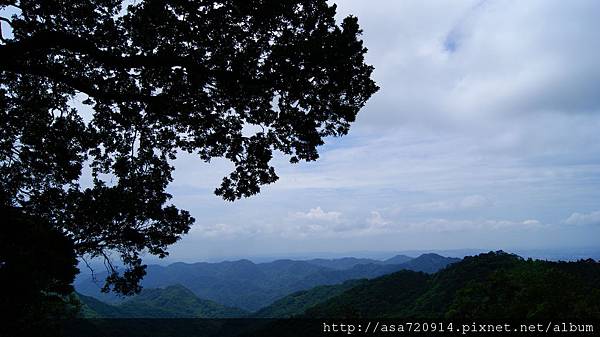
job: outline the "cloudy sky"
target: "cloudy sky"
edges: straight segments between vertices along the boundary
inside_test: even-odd
[[[189,234],[171,249],[173,259],[199,260],[231,256],[282,255],[297,253],[469,248],[488,249],[551,248],[599,246],[600,226],[600,40],[599,1],[385,1],[343,0],[338,3],[339,18],[351,14],[358,16],[369,52],[366,60],[375,66],[374,77],[381,89],[365,106],[348,137],[328,140],[317,162],[291,165],[283,157],[275,159],[280,180],[254,197],[229,204],[211,193],[231,168],[225,160],[206,164],[187,155],[177,160],[175,180],[170,187],[176,205],[191,211],[197,222]]]

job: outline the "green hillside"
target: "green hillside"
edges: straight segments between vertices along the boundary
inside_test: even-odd
[[[93,297],[84,295],[79,293],[75,293],[81,305],[79,313],[81,317],[88,318],[113,318],[126,317],[129,315],[126,313],[117,306],[108,304],[101,301]]]
[[[320,286],[308,290],[296,292],[280,299],[268,306],[256,312],[253,316],[260,317],[277,318],[297,316],[302,314],[308,309],[341,294],[350,289],[367,283],[365,279],[342,282],[345,279],[360,278],[360,276],[370,278],[395,272],[400,269],[432,273],[460,260],[461,259],[449,258],[434,254],[424,254],[414,259],[399,255],[380,263],[391,263],[395,262],[406,261],[405,263],[397,265],[393,264],[388,264],[388,266],[379,266],[372,263],[366,264],[358,264],[349,269],[342,271],[336,271],[334,276],[331,272],[326,271],[319,275],[330,280],[337,276],[342,283],[334,285]],[[426,280],[427,278],[420,274],[418,280]],[[404,288],[396,288],[395,291],[402,291]],[[383,276],[382,281],[387,279]]]
[[[79,298],[82,303],[81,316],[88,318],[200,318],[228,318],[241,317],[247,315],[247,312],[237,308],[227,307],[212,301],[200,299],[193,294],[190,290],[180,285],[175,285],[160,289],[145,289],[139,294],[129,299],[118,305],[112,305],[104,303],[94,298],[78,294]]]
[[[287,318],[303,314],[307,309],[336,296],[362,283],[366,282],[366,280],[351,280],[337,285],[318,286],[309,290],[300,291],[296,292],[276,301],[270,305],[252,314],[252,317],[263,318]]]
[[[365,282],[307,310],[305,316],[313,318],[402,318],[476,320],[495,320],[522,319],[535,320],[563,319],[600,320],[600,264],[592,260],[584,260],[576,262],[552,262],[536,260],[525,260],[515,255],[499,252],[491,252],[473,257],[468,257],[432,275],[405,270]]]

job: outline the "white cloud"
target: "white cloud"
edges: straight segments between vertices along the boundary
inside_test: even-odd
[[[311,208],[308,212],[297,212],[291,215],[294,218],[299,219],[312,220],[330,222],[339,222],[342,214],[340,212],[332,211],[326,212],[321,209],[321,207]]]
[[[191,227],[189,234],[191,236],[198,236],[212,238],[229,238],[233,236],[238,236],[247,235],[251,233],[248,228],[243,226],[237,225],[233,225],[221,223],[215,224],[196,224]]]
[[[536,240],[541,246],[559,242],[565,245],[585,244],[600,226],[572,228],[547,224],[582,225],[600,223],[598,212],[574,213],[565,221],[568,210],[594,207],[600,195],[600,144],[599,140],[600,116],[600,48],[594,43],[600,24],[596,17],[600,9],[600,2],[588,1],[572,2],[551,0],[511,1],[406,1],[382,0],[375,3],[362,0],[337,1],[340,15],[355,14],[363,30],[368,62],[375,66],[374,76],[381,89],[360,112],[349,136],[339,139],[327,139],[317,162],[290,165],[283,156],[276,155],[274,160],[281,180],[264,188],[259,195],[232,203],[224,203],[210,193],[232,168],[225,159],[206,164],[188,154],[176,162],[174,188],[175,204],[190,210],[199,221],[221,224],[204,228],[201,232],[218,242],[220,232],[240,238],[239,247],[245,247],[247,237],[277,237],[269,243],[288,242],[279,238],[326,238],[322,247],[334,245],[347,249],[348,240],[338,238],[355,237],[364,249],[377,249],[384,239],[406,238],[415,247],[432,244],[431,237],[438,237],[437,244],[462,248],[484,241],[491,245],[518,242],[524,246]],[[302,249],[314,250],[313,240],[302,242]],[[261,244],[257,250],[269,250],[269,244]]]
[[[365,31],[365,40],[370,52],[366,58],[375,65],[375,75],[382,89],[368,106],[368,114],[362,114],[360,121],[381,127],[392,127],[414,122],[447,127],[458,127],[478,125],[496,125],[498,120],[542,112],[581,113],[596,112],[600,107],[600,100],[593,89],[600,80],[600,71],[597,66],[598,47],[593,43],[598,24],[592,13],[600,11],[600,4],[592,1],[580,2],[542,1],[437,1],[433,3],[382,1],[376,6],[361,0],[345,0],[337,3],[343,12],[356,14]]]
[[[372,211],[370,215],[367,219],[366,221],[369,227],[372,228],[382,228],[390,224],[390,221],[384,219],[380,213],[380,212],[376,211]]]
[[[470,209],[486,207],[492,205],[492,201],[487,198],[483,196],[479,195],[472,195],[466,197],[459,201],[458,206],[462,209]]]
[[[420,203],[412,205],[408,208],[419,212],[430,212],[447,211],[455,209],[455,204],[447,201],[433,201],[435,202]]]
[[[492,201],[483,196],[479,195],[470,195],[458,200],[447,200],[413,204],[406,209],[411,210],[419,212],[433,212],[456,211],[483,208],[492,205]]]
[[[527,227],[533,227],[533,228],[542,226],[542,223],[539,221],[534,219],[530,219],[522,222],[523,225]]]
[[[566,224],[571,225],[581,226],[594,225],[600,225],[600,211],[595,211],[588,213],[574,213],[569,216],[565,221]]]
[[[358,221],[347,219],[343,217],[341,212],[333,211],[324,211],[321,207],[311,208],[308,212],[298,212],[290,214],[283,222],[284,226],[279,226],[278,231],[279,234],[283,233],[287,236],[291,237],[296,236],[318,236],[327,237],[336,236],[345,233],[354,233],[361,230],[366,227],[366,223]]]
[[[420,233],[426,235],[430,233],[459,232],[519,231],[526,230],[535,230],[550,227],[537,219],[528,219],[521,221],[489,219],[451,219],[437,218],[422,220],[410,220],[394,219],[385,217],[378,211],[372,211],[363,223],[359,222],[344,222],[334,225],[324,223],[320,224],[305,224],[298,226],[288,226],[285,232],[289,235],[295,231],[302,236],[325,237],[329,237],[332,235],[340,235],[348,237],[362,236],[366,237],[375,235],[405,233]]]
[[[546,227],[540,221],[532,219],[521,221],[486,219],[480,220],[458,219],[450,219],[438,218],[421,221],[406,222],[388,226],[387,229],[394,232],[406,232],[429,233],[452,232],[485,231],[510,230],[522,230],[526,229],[531,230]]]

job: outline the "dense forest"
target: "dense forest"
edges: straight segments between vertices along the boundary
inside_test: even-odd
[[[409,271],[401,271],[362,283],[347,291],[307,310],[303,317],[342,318],[398,318],[464,320],[544,320],[559,319],[600,320],[600,263],[593,260],[582,260],[575,262],[554,262],[526,259],[503,252],[491,252],[472,257],[465,257],[461,262],[453,264],[433,275]]]

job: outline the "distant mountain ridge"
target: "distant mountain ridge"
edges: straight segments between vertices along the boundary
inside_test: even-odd
[[[231,307],[235,307],[250,311],[256,311],[294,292],[309,289],[317,286],[338,284],[353,279],[373,278],[404,269],[429,272],[434,272],[460,260],[455,258],[448,258],[434,254],[425,254],[414,259],[409,257],[400,255],[383,261],[370,259],[349,258],[331,259],[315,259],[303,261],[289,260],[277,260],[272,262],[256,264],[248,260],[228,261],[217,263],[175,263],[168,266],[149,265],[147,269],[147,274],[142,283],[143,288],[163,288],[178,284],[190,290],[195,296]],[[115,305],[123,301],[116,296],[99,292],[100,286],[90,278],[78,278],[75,283],[76,290],[86,296],[90,296]],[[97,279],[102,281],[105,275],[97,274]]]
[[[307,290],[296,292],[280,299],[256,312],[253,316],[268,318],[283,318],[297,316],[302,314],[311,307],[319,304],[337,296],[354,287],[367,283],[368,279],[375,279],[378,277],[397,272],[400,270],[408,270],[412,272],[431,273],[436,272],[444,268],[450,264],[460,261],[460,259],[449,259],[436,254],[427,253],[406,262],[400,265],[388,265],[375,267],[373,264],[361,265],[357,265],[350,269],[329,275],[329,279],[336,279],[340,280],[339,284],[332,285],[320,286]],[[394,257],[385,261],[399,260]],[[364,279],[358,279],[360,275],[365,275]],[[344,279],[350,279],[350,281],[341,281]],[[425,278],[422,282],[426,282]]]
[[[600,262],[590,259],[573,262],[555,262],[522,258],[513,254],[497,251],[467,257],[432,274],[421,271],[402,270],[376,278],[347,281],[341,284],[320,286],[311,289],[296,292],[282,298],[254,313],[246,313],[236,308],[226,308],[213,302],[200,300],[189,290],[180,285],[162,289],[147,289],[134,301],[135,297],[120,305],[115,306],[102,303],[93,298],[80,295],[84,317],[158,318],[177,317],[222,317],[267,318],[293,318],[316,320],[322,319],[398,321],[449,322],[499,321],[531,323],[545,321],[597,322],[600,318]],[[288,336],[290,331],[290,325],[271,320],[249,320],[262,322],[241,335],[264,336]],[[438,256],[421,256],[421,269],[431,268],[437,262]],[[577,323],[577,331],[589,333],[589,324],[584,325]],[[388,335],[391,330],[377,330]],[[560,324],[552,324],[553,332]],[[359,270],[367,265],[355,265]],[[186,331],[178,335],[185,336],[189,335]],[[150,336],[155,330],[148,330]]]
[[[311,264],[312,264],[337,270],[349,269],[357,265],[366,264],[386,265],[395,264],[401,264],[409,261],[415,258],[404,255],[396,255],[388,259],[382,260],[373,259],[369,258],[362,258],[346,257],[330,259],[316,258],[318,259],[303,260]]]

